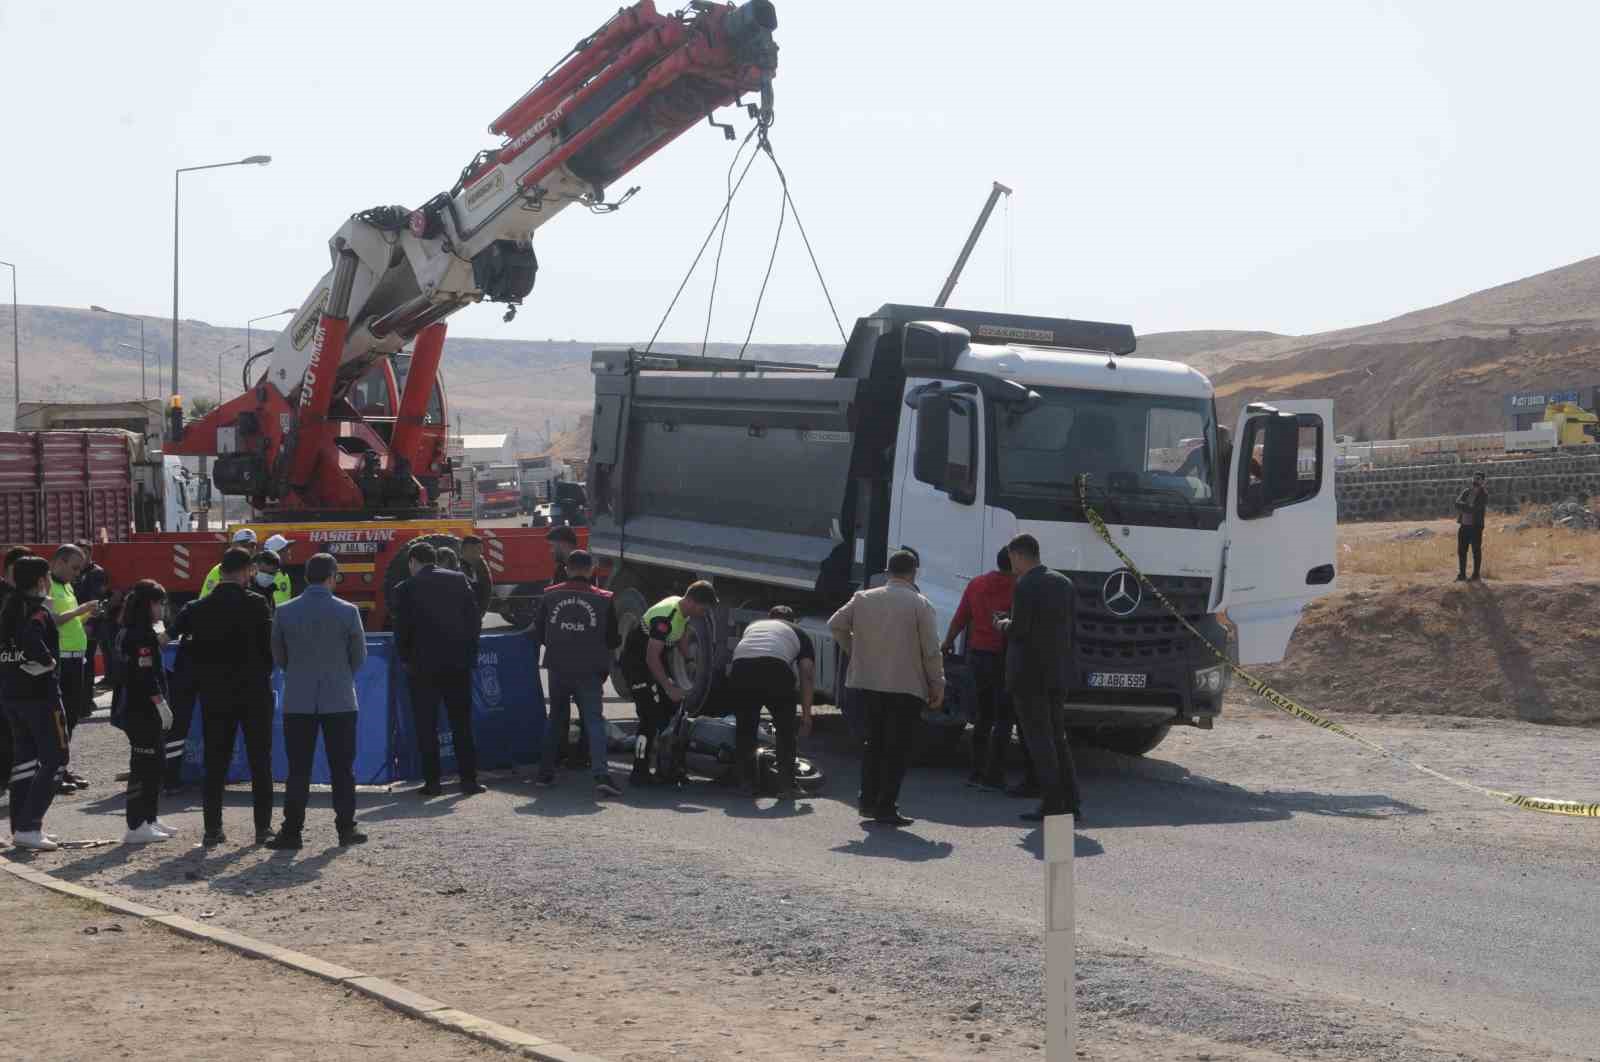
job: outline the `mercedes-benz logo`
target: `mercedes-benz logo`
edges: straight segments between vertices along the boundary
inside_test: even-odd
[[[1137,577],[1128,569],[1120,569],[1109,575],[1103,586],[1102,593],[1103,602],[1108,611],[1119,617],[1126,617],[1133,614],[1138,608],[1142,599],[1142,590]]]

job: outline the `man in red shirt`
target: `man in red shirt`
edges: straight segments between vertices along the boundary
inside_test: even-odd
[[[1010,613],[1015,582],[1007,551],[1001,548],[996,559],[997,570],[976,577],[966,587],[941,648],[947,654],[954,654],[957,637],[967,631],[967,659],[975,679],[977,708],[973,723],[973,770],[967,784],[989,790],[1005,790],[1006,758],[1014,717],[1004,681],[1005,641],[995,622]],[[1016,795],[1028,795],[1035,787],[1032,781],[1032,766],[1025,756],[1027,779]]]

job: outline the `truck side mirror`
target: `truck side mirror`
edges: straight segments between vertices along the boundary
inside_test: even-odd
[[[945,489],[945,475],[949,446],[950,397],[936,392],[918,398],[916,418],[916,439],[913,464],[913,474],[916,479],[939,489]]]
[[[975,403],[968,397],[940,393],[924,395],[918,402],[913,474],[915,478],[946,492],[955,502],[972,505],[977,495],[978,416]]]

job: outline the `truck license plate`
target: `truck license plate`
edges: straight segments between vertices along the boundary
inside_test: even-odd
[[[1088,685],[1092,688],[1128,689],[1144,689],[1147,685],[1147,674],[1141,673],[1090,672],[1088,676]]]

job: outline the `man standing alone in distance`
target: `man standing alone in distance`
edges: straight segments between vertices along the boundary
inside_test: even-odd
[[[858,691],[866,719],[859,804],[859,814],[880,824],[898,827],[911,825],[915,821],[900,814],[898,800],[914,730],[925,707],[937,708],[944,702],[945,682],[935,617],[930,603],[914,587],[918,564],[914,553],[903,549],[890,556],[885,585],[857,593],[829,619],[829,626],[841,649],[851,655],[845,685]]]
[[[1469,578],[1466,571],[1467,557],[1470,548],[1473,559],[1473,569],[1470,580],[1479,580],[1482,563],[1482,543],[1488,497],[1485,474],[1481,471],[1474,474],[1471,485],[1460,492],[1455,501],[1458,523],[1458,572],[1457,581],[1465,581]]]
[[[341,847],[366,842],[367,836],[356,828],[355,767],[358,705],[354,677],[366,659],[365,633],[358,607],[334,596],[330,585],[338,571],[335,557],[321,552],[307,560],[303,593],[280,606],[274,616],[272,646],[274,662],[284,671],[283,726],[288,765],[283,822],[279,835],[266,846],[283,851],[300,849],[316,742],[320,730],[330,776],[338,842]]]
[[[477,662],[482,619],[464,574],[435,567],[436,551],[432,545],[421,541],[411,546],[408,556],[411,577],[399,584],[393,595],[395,649],[407,673],[424,779],[419,795],[426,797],[441,794],[441,763],[438,736],[438,709],[442,699],[451,729],[462,794],[469,796],[487,791],[478,783],[476,750],[472,724],[472,671]]]
[[[1042,821],[1045,816],[1061,814],[1080,815],[1080,798],[1073,761],[1065,737],[1064,700],[1070,685],[1072,653],[1071,637],[1075,612],[1074,587],[1068,578],[1041,565],[1037,540],[1031,534],[1019,534],[1007,545],[1012,569],[1017,575],[1011,616],[999,624],[1007,639],[1006,680],[1014,708],[1034,764],[1042,795],[1041,808],[1021,815],[1025,821]]]

